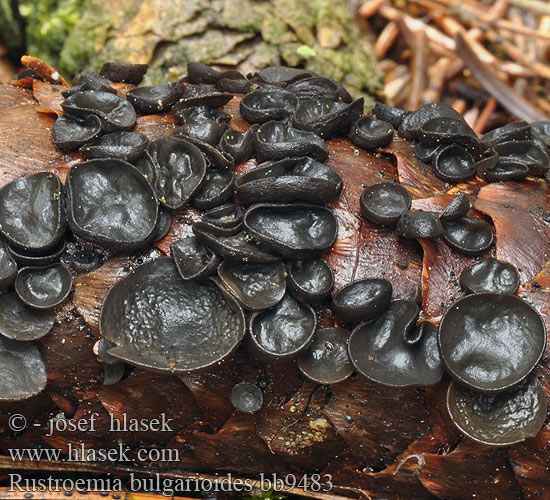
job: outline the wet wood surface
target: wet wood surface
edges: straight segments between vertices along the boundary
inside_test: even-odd
[[[76,278],[73,299],[57,311],[54,330],[39,342],[47,367],[48,385],[45,392],[25,402],[0,405],[0,449],[5,455],[8,448],[49,446],[66,451],[71,444],[100,448],[129,447],[134,469],[148,475],[157,471],[177,477],[195,472],[203,474],[232,472],[253,478],[263,472],[309,474],[316,472],[331,474],[334,485],[333,497],[301,491],[294,492],[316,498],[366,496],[375,499],[545,498],[548,493],[549,440],[548,427],[536,438],[507,448],[485,448],[462,437],[449,421],[445,405],[448,379],[428,389],[397,390],[378,387],[356,376],[328,388],[305,381],[293,363],[268,365],[251,355],[244,344],[232,358],[207,373],[173,376],[151,374],[135,368],[126,379],[113,386],[102,386],[102,369],[91,349],[99,337],[99,310],[107,289],[141,263],[168,253],[171,242],[191,234],[191,223],[201,215],[191,207],[174,216],[171,232],[152,248],[138,253],[112,255],[99,269]],[[461,256],[439,241],[405,241],[388,229],[373,226],[360,216],[358,199],[364,185],[383,180],[399,180],[413,193],[415,208],[438,211],[461,190],[468,192],[474,207],[472,215],[492,219],[496,229],[496,256],[519,266],[523,284],[518,292],[547,318],[550,311],[550,193],[546,181],[534,180],[521,183],[471,184],[452,187],[433,177],[428,167],[414,159],[405,141],[395,141],[382,155],[358,150],[345,138],[328,141],[329,161],[346,180],[342,195],[331,204],[340,225],[337,242],[325,258],[335,270],[337,288],[357,277],[382,276],[392,280],[395,297],[408,298],[422,290],[424,316],[436,322],[449,303],[463,293],[457,281],[458,274],[472,259]],[[0,85],[0,186],[19,176],[46,169],[64,176],[71,162],[82,161],[78,154],[61,152],[51,144],[50,131],[56,114],[38,112],[40,106],[30,89]],[[265,407],[255,415],[246,415],[234,410],[228,398],[233,385],[243,380],[264,385]],[[111,418],[157,418],[163,413],[173,421],[170,432],[109,432]],[[62,413],[64,418],[88,419],[96,413],[96,432],[57,431],[47,437],[48,420]],[[151,137],[171,133],[175,125],[169,116],[139,117],[137,128]],[[139,448],[178,449],[178,462],[168,464],[136,459]],[[59,465],[56,470],[112,471],[123,464],[95,464]],[[25,415],[30,426],[20,434],[9,431],[8,419],[14,412]],[[550,395],[550,363],[547,355],[535,372]],[[243,130],[247,125],[237,116],[238,100],[227,105],[235,126]],[[238,166],[238,172],[254,167],[254,161]],[[52,101],[40,88],[42,104]],[[31,468],[48,470],[46,462]],[[0,460],[0,468],[7,468],[7,462]]]

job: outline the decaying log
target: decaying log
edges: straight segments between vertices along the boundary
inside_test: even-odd
[[[330,492],[316,492],[294,489],[290,493],[329,500],[344,497],[429,499],[516,498],[548,494],[548,424],[537,438],[508,448],[487,448],[462,437],[449,420],[444,402],[448,379],[428,389],[395,390],[376,386],[356,376],[327,388],[305,380],[293,363],[269,365],[251,355],[244,345],[233,357],[208,373],[166,376],[134,369],[128,377],[114,386],[102,386],[102,369],[91,349],[99,336],[98,316],[102,299],[110,286],[142,262],[169,253],[169,243],[191,233],[190,225],[200,214],[190,207],[175,216],[170,233],[148,251],[111,256],[99,269],[76,278],[73,299],[57,311],[55,329],[39,343],[49,374],[46,391],[25,402],[0,405],[0,451],[6,456],[8,448],[51,447],[67,451],[71,445],[98,448],[128,447],[132,463],[13,462],[9,457],[0,457],[0,468],[21,471],[60,471],[162,474],[167,477],[215,477],[207,474],[231,472],[256,479],[259,473],[331,474],[335,488]],[[472,260],[458,255],[441,242],[410,242],[397,237],[391,230],[372,226],[359,215],[358,199],[364,184],[396,178],[412,192],[415,208],[439,210],[460,191],[466,192],[473,203],[472,216],[491,218],[496,228],[496,256],[519,266],[523,283],[519,292],[547,318],[550,311],[550,257],[549,186],[544,180],[484,185],[481,180],[453,187],[434,177],[429,168],[416,160],[406,142],[397,138],[382,154],[359,151],[346,139],[329,140],[329,162],[346,180],[341,196],[331,204],[340,224],[337,242],[325,257],[335,271],[337,287],[363,276],[384,276],[393,282],[395,297],[412,298],[422,286],[424,316],[436,321],[448,304],[462,293],[456,282],[459,271]],[[43,93],[55,90],[40,88],[40,105],[30,89],[0,85],[0,186],[17,177],[41,170],[55,171],[64,179],[69,164],[83,160],[78,154],[61,152],[52,145],[49,134],[56,114],[38,112],[38,108],[53,100]],[[234,383],[244,380],[265,385],[265,406],[255,415],[240,414],[230,405],[229,394]],[[173,422],[170,432],[109,432],[111,418],[157,419],[162,413]],[[96,413],[95,432],[58,430],[48,437],[48,420],[63,412],[64,418],[89,419]],[[152,137],[171,133],[175,125],[169,116],[139,117],[137,128]],[[166,463],[137,457],[139,449],[178,449],[178,460]],[[550,395],[550,350],[535,372]],[[8,418],[15,413],[26,415],[29,427],[19,434],[9,431]],[[233,126],[242,130],[247,124],[237,116],[238,100],[234,99],[226,109],[234,115]],[[237,166],[237,172],[254,167],[255,160]],[[321,322],[334,325],[332,316],[324,315]]]

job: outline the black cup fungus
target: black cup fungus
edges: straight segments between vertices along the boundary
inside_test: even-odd
[[[322,257],[308,259],[291,261],[287,266],[287,285],[290,292],[299,300],[305,303],[312,304],[316,304],[321,302],[328,297],[332,291],[334,284],[334,274],[331,268]]]
[[[275,306],[283,297],[286,291],[285,268],[283,262],[257,264],[225,261],[219,265],[217,272],[223,284],[237,299],[244,309],[255,311],[263,310]]]
[[[8,339],[0,334],[0,401],[19,401],[27,399],[41,392],[45,387],[47,382],[46,369],[41,353],[36,346],[29,342],[20,342]]]
[[[361,214],[368,220],[376,224],[392,225],[396,223],[401,216],[410,209],[412,198],[408,190],[398,183],[392,182],[381,182],[369,186],[365,188],[361,195],[360,200]]]
[[[297,363],[300,370],[306,377],[315,382],[322,384],[331,384],[341,382],[348,378],[352,374],[354,369],[349,358],[348,351],[348,342],[351,332],[342,328],[323,328],[316,331],[312,342],[306,350],[301,352],[297,359]]]
[[[420,340],[412,344],[405,341],[408,332],[414,328],[419,312],[418,306],[413,301],[397,300],[391,303],[388,309],[373,321],[360,325],[353,331],[349,341],[349,349],[350,359],[358,372],[370,380],[385,386],[397,387],[420,386],[432,385],[440,381],[444,372],[444,367],[441,361],[437,341],[437,329],[428,327],[423,329]]]
[[[546,345],[546,330],[541,317],[530,305],[519,297],[507,294],[482,293],[467,296],[453,303],[445,313],[439,325],[438,338],[442,358],[448,372],[458,382],[480,392],[496,392],[511,388],[517,385],[531,372],[542,356]]]
[[[506,446],[523,441],[527,438],[536,436],[544,423],[547,411],[547,404],[545,392],[537,378],[533,377],[515,389],[497,394],[483,394],[464,387],[453,381],[449,386],[447,396],[447,408],[453,422],[463,434],[472,439],[483,444],[493,446]]]
[[[307,348],[312,340],[317,324],[317,316],[311,307],[296,300],[288,292],[279,303],[272,308],[253,314],[250,320],[250,337],[253,349],[261,357],[272,361],[292,359],[299,353]]]
[[[464,289],[471,293],[501,293],[514,294],[520,283],[520,277],[518,271],[513,265],[494,258],[489,258],[478,261],[465,268],[460,275],[460,282]]]
[[[240,382],[233,387],[232,389],[230,398],[233,405],[236,409],[244,413],[254,413],[260,410],[263,405],[263,391],[257,386],[248,382]]]
[[[0,190],[0,232],[9,244],[15,248],[27,252],[34,252],[47,253],[59,243],[64,235],[67,224],[63,186],[57,175],[47,172],[40,172],[21,177],[3,186]]]
[[[140,266],[115,284],[108,292],[103,302],[100,317],[100,331],[103,338],[117,345],[107,352],[130,364],[161,372],[187,373],[208,368],[228,357],[239,345],[245,333],[244,315],[239,305],[228,294],[224,294],[213,282],[201,283],[183,280],[180,275],[172,258],[163,257]]]
[[[111,159],[96,159],[72,165],[67,176],[67,208],[70,230],[78,237],[116,250],[127,251],[142,247],[152,239],[157,220],[159,207],[156,195],[151,185],[141,173],[132,165],[124,161]]]
[[[97,116],[101,122],[102,130],[107,133],[123,130],[129,130],[134,126],[136,119],[136,114],[134,108],[130,102],[112,93],[93,90],[78,92],[65,99],[61,105],[66,114],[78,117],[85,118],[91,114]]]
[[[62,263],[56,263],[48,266],[40,267],[25,267],[19,270],[15,283],[15,290],[20,299],[29,307],[42,310],[51,309],[61,304],[68,299],[73,287],[71,274],[68,268]]]
[[[338,223],[332,211],[328,208],[304,203],[284,204],[272,204],[262,203],[253,205],[246,211],[243,221],[246,231],[267,250],[287,258],[296,259],[319,255],[330,249],[337,237]]]
[[[0,295],[0,335],[6,338],[19,341],[30,341],[39,339],[47,335],[52,328],[54,323],[54,314],[52,310],[38,310],[30,307],[23,302],[16,293],[12,292]]]
[[[392,294],[392,287],[391,282],[385,279],[373,278],[368,278],[355,281],[341,288],[334,296],[332,300],[332,309],[345,323],[356,323],[370,320],[382,314],[390,305]]]
[[[183,280],[201,280],[215,274],[220,261],[219,257],[208,248],[204,246],[198,241],[196,237],[188,237],[173,243],[170,247],[171,253],[179,273]]]

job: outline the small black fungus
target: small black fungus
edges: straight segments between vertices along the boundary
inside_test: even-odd
[[[311,203],[325,203],[336,197],[342,189],[343,181],[340,175],[331,167],[310,158],[287,158],[282,160],[265,162],[237,178],[235,184],[235,190],[238,200],[247,205],[259,202],[269,202],[286,203],[294,201],[303,201]]]
[[[251,237],[242,230],[233,233],[229,235],[220,234],[216,227],[199,222],[193,225],[193,231],[196,236],[202,243],[224,259],[231,260],[236,260],[253,263],[270,262],[275,262],[281,260],[281,257],[261,249],[253,241]]]
[[[440,217],[442,221],[448,221],[462,218],[467,215],[471,208],[471,204],[468,198],[464,193],[461,193],[453,199],[445,208],[442,213]]]
[[[35,251],[27,252],[14,247],[6,243],[6,249],[11,258],[20,265],[31,266],[44,266],[60,260],[67,248],[67,242],[64,237],[55,247],[46,251]]]
[[[377,102],[374,107],[373,111],[375,116],[380,120],[387,122],[396,130],[400,128],[402,121],[412,112],[395,107],[389,106],[379,102]]]
[[[325,161],[328,157],[328,150],[326,145],[322,139],[317,135],[311,132],[299,130],[282,122],[274,121],[269,121],[261,126],[254,135],[254,141],[256,154],[259,161],[276,160],[291,157],[296,157],[309,156],[321,162]]]
[[[32,308],[44,310],[56,307],[67,300],[72,290],[72,277],[70,271],[64,264],[56,263],[48,266],[40,267],[26,267],[21,269],[18,273],[15,282],[15,290],[20,299],[28,306]]]
[[[447,407],[452,420],[461,432],[475,441],[492,446],[506,446],[523,441],[527,438],[536,436],[544,423],[547,409],[547,403],[544,389],[535,376],[515,389],[498,394],[483,394],[464,387],[453,381],[449,386],[447,394]]]
[[[302,69],[282,66],[271,66],[261,70],[255,75],[261,82],[272,85],[284,86],[294,82],[314,75],[314,73],[310,71]]]
[[[208,143],[197,138],[191,135],[185,134],[180,127],[172,133],[172,137],[185,140],[194,145],[201,151],[207,161],[213,168],[224,169],[232,169],[235,163],[234,158],[230,155]]]
[[[350,133],[350,140],[357,146],[366,149],[373,149],[387,146],[392,140],[394,131],[390,124],[384,121],[366,116],[353,123]]]
[[[414,328],[419,311],[418,307],[413,301],[397,300],[392,302],[389,308],[378,318],[373,321],[358,326],[353,332],[349,341],[349,353],[352,362],[358,372],[370,380],[385,386],[398,387],[433,385],[441,380],[444,372],[444,368],[441,362],[437,342],[437,328],[424,328],[420,339],[412,344],[405,341],[408,332]]]
[[[219,80],[224,79],[240,80],[245,78],[242,74],[235,70],[219,71],[205,64],[192,62],[187,64],[187,82],[194,84],[216,84]]]
[[[251,263],[233,262],[223,261],[218,268],[218,274],[223,284],[239,301],[243,308],[253,311],[259,311],[275,306],[283,297],[286,291],[285,268],[283,262],[255,264]]]
[[[409,140],[418,139],[420,132],[420,128],[431,119],[447,117],[463,120],[463,117],[451,107],[442,103],[430,103],[422,106],[417,110],[405,116],[399,128],[399,134],[404,138]]]
[[[202,184],[193,196],[192,203],[197,209],[210,209],[228,203],[233,196],[234,186],[234,177],[232,172],[228,170],[214,169],[207,170]]]
[[[112,364],[103,364],[102,368],[103,376],[103,385],[114,385],[120,381],[124,376],[126,372],[126,365],[118,359],[118,363]]]
[[[236,409],[244,413],[254,413],[260,410],[263,405],[263,391],[257,386],[248,382],[240,382],[233,387],[231,393],[231,402]]]
[[[103,301],[100,317],[100,330],[102,337],[117,345],[107,352],[130,364],[158,371],[185,373],[207,368],[216,364],[234,352],[245,335],[245,321],[242,309],[228,294],[223,294],[215,284],[184,281],[179,274],[172,258],[164,257],[141,265],[111,288]]]
[[[250,336],[253,348],[262,356],[271,360],[286,360],[291,359],[309,346],[315,332],[317,324],[316,314],[310,307],[295,300],[288,292],[275,307],[258,313],[254,313],[250,321]]]
[[[47,172],[38,172],[38,173],[20,177],[0,188],[0,232],[10,245],[25,252],[35,252],[46,253],[54,248],[61,240],[65,232],[67,222],[65,214],[65,206],[63,192],[63,186],[59,178],[55,174]]]
[[[147,149],[157,174],[154,186],[162,206],[172,211],[178,211],[186,205],[201,185],[205,177],[206,171],[206,162],[200,150],[194,145],[185,140],[172,137],[160,137],[151,141]]]
[[[381,182],[369,186],[365,188],[361,195],[360,200],[361,214],[368,220],[376,224],[383,224],[388,225],[395,224],[401,216],[410,209],[412,198],[408,190],[400,184],[393,182]]]
[[[477,255],[488,249],[493,243],[493,227],[486,222],[467,217],[444,222],[444,238],[446,243],[457,251],[470,255]]]
[[[350,283],[339,290],[334,296],[332,302],[332,309],[345,323],[356,323],[370,320],[383,313],[390,305],[392,294],[392,287],[391,282],[385,279],[371,278],[367,278]]]
[[[82,274],[90,272],[100,266],[101,260],[98,254],[92,251],[86,251],[82,250],[74,253],[71,257],[71,267],[76,274]]]
[[[497,392],[516,386],[531,372],[542,356],[546,345],[546,330],[541,317],[529,304],[517,296],[506,294],[483,293],[470,295],[459,300],[451,305],[441,320],[438,333],[441,356],[449,374],[460,383],[480,392]]]
[[[70,229],[77,237],[117,250],[133,250],[141,247],[152,239],[158,215],[158,202],[152,186],[134,166],[124,161],[111,159],[96,159],[72,165],[67,176],[67,209]]]
[[[245,229],[263,248],[287,258],[296,259],[320,255],[329,249],[336,239],[338,228],[338,223],[332,211],[325,207],[303,203],[285,204],[274,204],[260,203],[251,206],[245,213],[243,221]]]
[[[214,109],[222,106],[229,102],[233,97],[233,95],[229,93],[221,92],[213,86],[204,86],[185,83],[181,83],[179,100],[174,107],[174,111],[183,108],[204,105]]]
[[[0,401],[21,401],[37,394],[45,388],[47,380],[46,375],[46,367],[39,350],[32,342],[20,342],[8,339],[0,334]]]
[[[128,102],[132,104],[135,109],[142,114],[157,114],[162,113],[171,109],[181,96],[181,86],[177,83],[168,83],[164,85],[137,87],[129,91],[126,96]]]
[[[136,64],[113,62],[105,62],[100,70],[100,74],[106,78],[114,82],[122,82],[136,85],[140,84],[148,68],[148,64]]]
[[[291,91],[301,100],[329,99],[335,101],[340,100],[345,103],[352,103],[352,98],[348,91],[338,82],[328,78],[313,75],[301,78],[287,84],[286,89]]]
[[[531,127],[526,121],[516,121],[497,128],[483,135],[481,139],[481,143],[486,150],[490,149],[498,143],[509,141],[529,139],[531,135]]]
[[[112,93],[93,90],[78,92],[65,99],[61,104],[64,111],[69,115],[84,118],[88,117],[90,114],[95,115],[100,119],[103,131],[107,133],[123,130],[130,130],[134,125],[136,120],[136,116],[134,108],[128,101]]]
[[[351,332],[342,328],[324,328],[316,331],[312,342],[309,347],[298,356],[297,364],[300,370],[306,377],[315,382],[323,384],[331,384],[340,382],[348,378],[353,372],[353,366],[349,358],[348,351],[348,342]]]
[[[227,123],[222,120],[218,120],[214,117],[209,118],[205,117],[206,113],[196,113],[197,108],[203,108],[207,110],[211,109],[204,106],[183,108],[178,112],[174,112],[177,121],[181,125],[173,135],[182,136],[188,136],[213,146],[217,145],[227,129]]]
[[[18,268],[17,264],[6,249],[4,243],[0,241],[0,290],[2,291],[9,287],[15,280],[17,275]]]
[[[446,182],[462,182],[472,178],[475,174],[475,158],[465,149],[458,145],[448,145],[437,152],[433,159],[433,170],[435,175]]]
[[[72,81],[72,87],[62,91],[63,97],[68,97],[74,93],[89,90],[101,91],[116,94],[116,90],[111,87],[111,81],[98,73],[90,71],[84,71],[77,74]]]
[[[520,282],[519,274],[514,266],[508,263],[492,258],[478,261],[465,268],[460,275],[460,283],[469,293],[486,293],[484,292],[514,294],[518,287]]]
[[[64,149],[75,149],[96,138],[101,134],[101,120],[95,115],[89,115],[83,119],[79,119],[75,117],[65,116],[59,117],[55,122],[52,128],[52,142],[57,146]]]
[[[542,175],[548,171],[550,167],[550,158],[544,147],[540,147],[532,141],[523,140],[523,141],[516,140],[507,142],[500,142],[492,148],[500,156],[500,163],[505,162],[509,164],[515,163],[528,166],[529,175]]]
[[[152,234],[151,240],[153,243],[161,240],[167,235],[170,230],[172,223],[172,213],[168,210],[160,206],[159,210],[156,224]]]
[[[118,159],[133,163],[142,157],[148,144],[148,140],[145,135],[137,132],[122,131],[104,135],[97,139],[82,146],[79,151],[86,159],[99,158],[111,158]]]
[[[287,285],[290,292],[300,301],[310,304],[316,304],[321,302],[329,296],[332,291],[334,284],[334,275],[332,269],[323,258],[318,257],[310,259],[291,261],[287,266]]]
[[[408,239],[429,238],[441,238],[444,234],[444,228],[437,213],[418,210],[410,210],[403,213],[398,219],[395,230],[397,234]]]
[[[244,132],[239,132],[232,129],[227,129],[223,135],[220,142],[220,148],[225,152],[233,157],[236,163],[240,163],[245,161],[252,157],[254,146],[253,134],[257,131],[257,126],[254,125]]]
[[[0,296],[0,335],[6,338],[18,341],[27,341],[36,340],[45,336],[52,329],[54,322],[54,313],[50,310],[39,310],[31,308],[22,302],[16,293],[7,293]]]
[[[313,132],[324,139],[328,139],[335,135],[346,135],[351,127],[362,115],[364,106],[364,99],[361,98],[348,104],[341,101],[336,101],[325,98],[314,100],[302,100],[298,105],[294,113],[292,122],[294,127],[298,129]]]
[[[243,117],[250,123],[264,123],[273,120],[283,120],[293,114],[298,104],[298,98],[291,92],[279,87],[264,86],[256,91],[246,94],[241,101],[240,106],[240,110]]]
[[[185,280],[201,280],[215,274],[220,260],[211,250],[205,247],[198,241],[196,237],[189,237],[172,243],[170,249],[180,275]]]
[[[228,203],[211,209],[204,212],[203,215],[202,222],[209,224],[212,227],[216,227],[219,231],[220,234],[229,235],[237,232],[242,229],[243,225],[242,223],[245,211],[241,206],[232,203]]]

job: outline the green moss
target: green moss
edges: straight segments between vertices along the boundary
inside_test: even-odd
[[[20,3],[19,10],[26,23],[26,31],[27,53],[45,60],[52,64],[58,64],[59,54],[68,35],[78,20],[85,0],[25,0]]]
[[[29,52],[57,65],[64,74],[71,75],[83,68],[98,69],[106,60],[120,60],[150,64],[146,83],[156,83],[183,75],[188,61],[236,66],[246,73],[274,64],[301,66],[346,83],[355,95],[372,95],[382,91],[382,79],[376,71],[370,46],[360,38],[346,0],[190,0],[39,0],[35,2],[27,0],[21,5],[28,22],[27,32],[34,34],[29,40]]]

